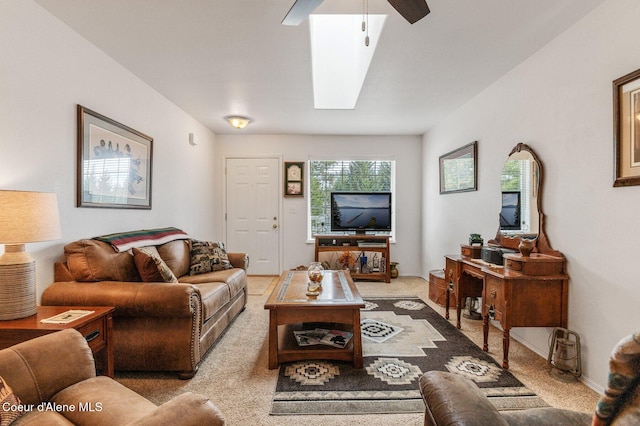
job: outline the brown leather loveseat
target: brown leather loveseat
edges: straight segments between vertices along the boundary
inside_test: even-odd
[[[112,379],[105,376],[96,376],[94,360],[90,349],[82,334],[72,328],[43,336],[0,350],[0,368],[2,403],[0,419],[4,425],[19,415],[12,426],[35,425],[89,425],[96,426],[135,425],[178,425],[225,425],[224,417],[207,397],[187,392],[163,404],[158,406]]]
[[[44,290],[41,300],[41,305],[86,306],[114,306],[114,370],[147,371],[176,371],[182,379],[190,378],[196,373],[202,358],[246,305],[248,256],[243,253],[225,253],[228,257],[228,269],[218,270],[190,275],[193,269],[192,251],[195,240],[180,239],[153,246],[119,252],[106,242],[93,239],[75,241],[64,247],[66,262],[55,263],[54,283]]]

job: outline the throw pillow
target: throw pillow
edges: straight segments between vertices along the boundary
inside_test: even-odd
[[[154,247],[153,249],[147,248],[133,248],[132,250],[135,264],[141,277],[144,282],[170,282],[174,283],[179,282],[171,270],[161,258]]]
[[[191,241],[190,266],[190,275],[197,275],[199,274],[233,268],[230,262],[223,242],[210,242],[193,240]]]
[[[5,426],[9,425],[26,412],[22,408],[20,399],[14,394],[12,390],[2,377],[0,377],[0,425]]]

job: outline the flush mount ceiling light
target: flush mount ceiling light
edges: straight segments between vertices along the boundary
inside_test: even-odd
[[[228,121],[231,126],[237,129],[242,129],[246,127],[252,120],[250,118],[242,116],[230,115],[223,118],[227,121]]]

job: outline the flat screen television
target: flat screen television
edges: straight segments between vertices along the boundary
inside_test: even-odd
[[[331,231],[336,232],[342,231],[363,234],[367,232],[383,231],[387,232],[391,230],[392,205],[390,192],[331,192]]]
[[[521,230],[521,206],[520,199],[521,193],[518,191],[502,191],[502,203],[500,215],[500,230]]]

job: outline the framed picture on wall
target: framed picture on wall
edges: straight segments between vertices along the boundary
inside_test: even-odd
[[[304,197],[304,188],[303,184],[304,180],[304,162],[284,162],[284,196]]]
[[[77,105],[78,122],[77,137],[78,153],[77,176],[77,207],[123,208],[134,209],[151,209],[152,167],[152,155],[153,139],[148,136],[82,106]]]
[[[640,69],[613,81],[614,132],[614,150],[615,156],[614,163],[615,177],[613,187],[640,185]]]
[[[473,191],[477,189],[477,141],[473,142],[441,156],[439,158],[440,186],[440,194]]]

